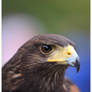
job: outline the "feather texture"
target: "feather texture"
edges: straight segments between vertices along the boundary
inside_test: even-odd
[[[41,54],[41,53],[39,49],[40,45],[46,43],[55,45],[59,45],[63,47],[69,44],[73,45],[74,46],[73,42],[72,42],[66,38],[63,37],[58,35],[40,35],[36,36],[23,45],[17,52],[3,67],[2,81],[3,85],[2,92],[79,92],[78,88],[70,81],[69,80],[64,78],[64,73],[68,66],[64,65],[60,65],[54,62],[55,63],[45,62],[45,61],[47,57]]]

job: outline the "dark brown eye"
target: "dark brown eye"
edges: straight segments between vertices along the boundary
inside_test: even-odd
[[[51,53],[50,52],[53,50],[53,46],[49,45],[42,45],[41,48],[41,52],[45,54]]]

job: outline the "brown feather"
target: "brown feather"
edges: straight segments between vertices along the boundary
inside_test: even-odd
[[[64,81],[64,82],[63,86],[66,91],[67,92],[80,92],[78,87],[69,80],[70,79],[65,78]]]
[[[34,37],[23,45],[17,52],[3,67],[3,72],[2,76],[3,82],[3,92],[72,92],[74,88],[76,88],[75,86],[70,83],[67,82],[69,81],[64,80],[64,74],[67,67],[67,66],[62,65],[58,65],[55,63],[49,63],[45,62],[45,60],[47,57],[41,54],[39,48],[40,45],[41,47],[41,44],[48,44],[59,45],[63,47],[68,45],[69,44],[73,45],[74,47],[74,43],[66,38],[59,35],[51,34],[47,34],[49,35],[39,35]],[[68,90],[68,91],[65,90],[69,89]]]

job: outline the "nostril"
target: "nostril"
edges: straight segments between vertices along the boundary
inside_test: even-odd
[[[66,54],[71,55],[71,53],[69,52]]]

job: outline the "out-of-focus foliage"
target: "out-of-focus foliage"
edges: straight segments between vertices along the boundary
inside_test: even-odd
[[[50,33],[54,32],[55,33],[60,33],[60,31],[64,32],[66,30],[82,30],[86,32],[87,33],[89,33],[89,27],[90,19],[89,21],[90,12],[89,14],[90,10],[90,0],[2,0],[3,6],[3,15],[6,15],[12,13],[21,13],[25,14],[23,13],[29,14],[36,17],[42,21],[42,22],[46,27],[48,32]]]

